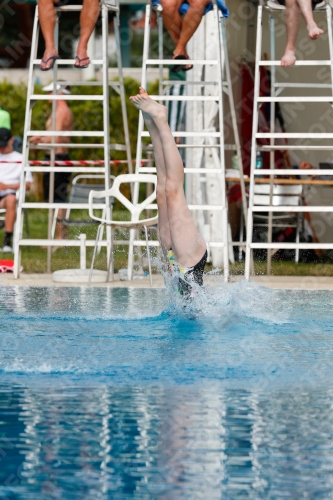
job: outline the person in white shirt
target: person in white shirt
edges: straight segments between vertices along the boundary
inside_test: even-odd
[[[7,253],[12,253],[12,240],[13,232],[16,216],[16,191],[19,189],[22,169],[22,154],[14,151],[12,146],[14,141],[10,130],[5,128],[0,128],[0,209],[6,208],[5,221],[5,237],[2,252]],[[26,189],[29,190],[32,182],[32,175],[28,171],[27,176]]]

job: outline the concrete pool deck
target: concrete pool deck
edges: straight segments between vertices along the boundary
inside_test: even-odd
[[[316,290],[333,290],[333,276],[322,277],[310,276],[269,276],[264,275],[251,277],[251,281],[270,288],[281,289]],[[72,281],[67,283],[54,282],[52,278],[52,274],[31,274],[21,273],[20,278],[15,280],[12,273],[6,273],[0,275],[0,286],[25,286],[46,287],[87,286],[85,283]],[[126,281],[120,281],[117,274],[113,282],[104,283],[102,282],[90,284],[93,287],[150,288],[149,278],[135,279],[130,282]],[[164,288],[164,283],[162,275],[153,275],[153,288]],[[214,284],[214,282],[223,283],[223,276],[205,276],[205,284]],[[230,282],[234,283],[243,279],[243,276],[232,276]]]

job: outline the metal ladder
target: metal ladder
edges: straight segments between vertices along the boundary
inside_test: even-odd
[[[240,180],[242,188],[244,208],[246,214],[247,209],[240,144],[235,111],[226,43],[224,19],[214,0],[213,5],[214,20],[218,43],[217,58],[210,60],[190,60],[191,64],[198,66],[208,65],[216,68],[216,80],[213,82],[184,80],[180,84],[199,90],[191,95],[166,95],[167,90],[180,81],[163,80],[163,66],[170,66],[176,64],[175,60],[163,58],[163,22],[161,14],[162,8],[157,1],[154,1],[158,22],[158,59],[149,59],[150,45],[150,23],[153,7],[151,3],[146,4],[146,11],[141,85],[146,88],[147,78],[147,69],[151,66],[159,66],[159,95],[150,96],[157,101],[210,102],[218,102],[218,113],[219,131],[211,131],[205,130],[198,132],[177,131],[172,133],[175,138],[185,138],[185,144],[177,144],[181,148],[207,148],[212,151],[213,158],[215,159],[214,168],[184,168],[185,175],[195,175],[199,177],[209,174],[215,174],[216,179],[221,186],[221,201],[219,205],[206,204],[194,205],[189,205],[190,211],[218,211],[222,214],[220,220],[222,237],[222,241],[207,241],[208,248],[223,248],[224,281],[229,281],[228,222],[225,174],[225,149],[237,150],[239,161]],[[136,173],[157,172],[155,167],[142,166],[142,156],[143,150],[142,139],[150,136],[144,129],[144,122],[141,112],[139,118],[136,158]],[[228,95],[230,105],[235,144],[226,145],[224,140],[223,101],[223,91]],[[217,95],[204,95],[201,89],[213,84],[218,90]],[[133,264],[133,256],[132,245],[140,242],[134,242],[132,237],[129,254],[128,273],[130,278]],[[138,201],[138,192],[137,187],[134,191],[134,200]],[[193,139],[197,139],[198,143],[193,143]]]
[[[301,132],[297,133],[275,132],[275,103],[306,103],[313,102],[333,104],[333,49],[332,26],[332,10],[327,0],[325,7],[313,13],[322,12],[326,13],[327,26],[330,60],[297,60],[294,66],[290,67],[290,71],[294,71],[294,67],[305,66],[311,68],[330,67],[331,84],[313,83],[278,83],[276,79],[276,67],[282,63],[276,59],[275,50],[275,21],[274,14],[279,14],[282,10],[275,10],[271,1],[267,7],[262,0],[258,5],[254,89],[253,130],[251,153],[251,166],[247,232],[245,271],[245,279],[250,278],[252,264],[251,263],[253,249],[267,249],[268,269],[268,275],[270,271],[271,251],[275,249],[294,249],[298,251],[302,249],[333,249],[333,243],[286,243],[272,242],[272,226],[273,212],[291,212],[290,206],[273,206],[273,198],[274,176],[295,176],[295,169],[275,169],[274,152],[280,149],[298,151],[311,150],[324,151],[333,150],[333,144],[298,144],[294,142],[304,139],[313,142],[333,139],[333,133],[309,133]],[[254,205],[254,187],[257,176],[266,176],[270,176],[270,204],[265,206]],[[268,242],[253,243],[253,219],[254,213],[268,212]],[[264,9],[269,11],[270,43],[270,60],[262,60],[262,26]],[[279,96],[286,88],[307,88],[328,89],[329,96]],[[271,103],[270,120],[270,132],[258,132],[258,118],[260,105],[267,102]],[[271,96],[260,96],[260,66],[271,66]],[[303,212],[318,213],[333,212],[333,206],[299,206],[292,207],[292,212],[299,214]],[[256,155],[258,151],[265,151],[270,153],[270,169],[256,169]],[[327,169],[311,169],[311,175],[332,175],[332,171]],[[281,139],[293,140],[294,144],[277,145],[275,141]],[[257,144],[257,139],[269,139],[270,145],[261,146]],[[309,175],[309,171],[297,169],[297,176]],[[295,180],[295,184],[301,184],[302,180]]]
[[[124,86],[120,50],[119,15],[119,0],[101,0],[102,37],[102,59],[91,59],[90,64],[102,66],[102,81],[81,82],[60,81],[60,85],[85,85],[102,87],[102,95],[57,95],[57,79],[58,66],[74,64],[75,60],[63,59],[58,59],[49,74],[53,76],[54,88],[53,95],[34,94],[34,74],[35,66],[40,64],[41,60],[37,59],[37,52],[40,28],[39,24],[38,5],[36,6],[32,39],[24,130],[22,171],[17,214],[14,243],[14,278],[19,277],[21,247],[26,246],[47,246],[47,271],[51,273],[51,264],[52,246],[55,246],[55,241],[52,237],[52,225],[53,213],[55,209],[88,209],[88,203],[54,203],[54,174],[57,172],[96,173],[105,175],[105,190],[110,188],[110,149],[122,150],[126,152],[129,172],[132,173],[132,165]],[[56,131],[56,103],[59,99],[63,100],[98,101],[103,103],[103,131]],[[104,149],[104,166],[98,167],[77,166],[67,167],[55,166],[55,149],[62,146],[68,148],[85,148]],[[23,209],[48,209],[48,239],[23,239]],[[125,137],[125,145],[109,143],[110,132],[109,119],[109,85],[118,92],[121,98],[122,113]],[[26,202],[25,180],[27,171],[34,172],[50,172],[49,197],[49,202]],[[52,100],[52,131],[41,131],[31,130],[32,108],[37,100]],[[108,82],[108,14],[110,10],[114,17],[114,30],[116,43],[119,81],[115,82]],[[39,144],[36,149],[50,149],[50,166],[29,166],[29,154],[30,150],[29,139],[35,135],[52,138],[50,144]],[[83,5],[67,5],[56,8],[55,44],[58,45],[59,33],[59,14],[74,11],[81,11]],[[69,143],[64,144],[56,143],[56,137],[87,137],[102,138],[102,143]],[[71,246],[80,247],[80,239],[72,240],[64,239],[56,241],[67,247]],[[105,208],[107,217],[111,218],[111,211],[110,200],[106,200],[104,204],[96,205],[96,208]],[[110,250],[111,234],[107,234],[107,241],[101,241],[100,245],[107,247],[108,263],[110,258]],[[95,240],[86,240],[86,246],[94,246]]]

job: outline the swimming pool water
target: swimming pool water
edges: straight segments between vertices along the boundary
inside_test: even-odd
[[[137,289],[0,287],[0,499],[218,499],[333,498],[333,419],[332,292],[312,292],[274,291],[252,284],[241,283],[227,287],[209,287],[188,309],[170,298],[165,290]]]

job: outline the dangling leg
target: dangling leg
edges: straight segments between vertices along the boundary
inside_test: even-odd
[[[311,1],[312,0],[297,0],[297,3],[299,7],[307,25],[307,28],[310,39],[314,40],[318,38],[318,36],[319,36],[324,33],[324,31],[318,27],[314,19],[312,10]]]
[[[163,9],[162,13],[163,21],[165,27],[169,33],[175,44],[177,44],[179,39],[180,34],[182,27],[182,19],[179,11],[182,1],[180,0],[162,0],[161,4],[162,4]]]
[[[84,67],[88,65],[90,61],[87,53],[88,43],[91,35],[95,27],[100,11],[99,0],[84,0],[82,9],[80,17],[80,22],[81,28],[80,33],[80,37],[77,49],[76,60],[76,67]]]
[[[286,15],[287,37],[287,43],[286,47],[285,52],[281,60],[281,66],[290,66],[294,64],[296,60],[296,41],[300,23],[301,13],[296,0],[286,0]]]
[[[207,2],[206,0],[189,0],[189,8],[187,12],[183,18],[182,27],[176,47],[173,55],[183,54],[187,54],[187,44],[192,37],[196,31],[201,22]]]
[[[206,244],[198,232],[194,223],[189,209],[186,200],[183,187],[184,179],[184,170],[182,160],[168,124],[164,106],[162,106],[151,99],[143,88],[141,93],[134,97],[130,98],[131,102],[139,109],[153,120],[160,137],[160,143],[155,140],[154,151],[155,153],[155,144],[159,144],[158,151],[159,156],[162,149],[166,176],[165,187],[167,214],[170,231],[172,247],[177,262],[184,267],[188,267],[195,266],[202,258],[206,250]]]
[[[55,11],[54,4],[57,0],[39,0],[38,2],[39,16],[40,24],[44,39],[45,43],[45,49],[40,67],[44,71],[49,69],[53,66],[54,62],[54,58],[58,56],[58,51],[55,45],[54,36],[54,30],[56,23],[56,15]]]

